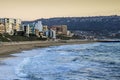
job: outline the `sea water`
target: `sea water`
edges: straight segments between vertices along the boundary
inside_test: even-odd
[[[24,51],[18,54],[14,54],[14,56],[18,56],[19,57],[12,58],[5,60],[2,62],[0,63],[5,63],[0,66],[0,80],[120,80],[120,43],[90,43],[88,44],[83,44],[67,45],[57,46],[53,46],[46,48],[35,49],[27,51]]]

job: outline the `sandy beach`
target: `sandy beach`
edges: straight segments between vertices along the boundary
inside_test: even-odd
[[[32,41],[18,42],[2,42],[0,45],[0,59],[3,59],[9,57],[15,57],[10,55],[11,54],[23,51],[24,50],[30,50],[31,49],[44,47],[53,46],[63,45],[72,44],[81,44],[94,42],[96,41],[92,41],[78,40],[63,40],[59,41]]]

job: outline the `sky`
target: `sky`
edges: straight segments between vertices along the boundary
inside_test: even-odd
[[[33,20],[41,18],[45,18],[58,17],[79,17],[96,16],[101,16],[116,15],[120,15],[120,0],[0,0],[0,17],[2,18],[6,17],[11,18],[19,18],[23,20]]]

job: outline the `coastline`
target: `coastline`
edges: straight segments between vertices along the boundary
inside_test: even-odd
[[[2,42],[0,45],[0,60],[4,59],[8,57],[15,57],[9,54],[12,54],[23,51],[24,50],[30,50],[35,48],[39,48],[51,46],[67,45],[72,44],[70,45],[75,44],[79,44],[92,43],[97,41],[93,41],[81,40],[62,40],[58,41],[32,41],[18,42]]]

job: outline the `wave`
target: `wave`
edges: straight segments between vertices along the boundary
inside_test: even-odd
[[[116,57],[120,54],[118,50],[120,47],[117,42],[116,44],[110,43],[111,44],[105,43],[91,43],[89,44],[71,45],[57,46],[40,49],[33,51],[33,53],[37,51],[37,54],[39,55],[29,57],[24,59],[17,67],[16,70],[16,74],[20,77],[26,78],[34,80],[106,80],[110,78],[112,79],[110,80],[118,80],[118,78],[120,78],[118,75],[120,72],[120,70],[117,71],[119,72],[113,71],[116,69],[120,69],[120,57]],[[114,74],[116,75],[113,75]],[[116,76],[118,77],[115,77]]]

